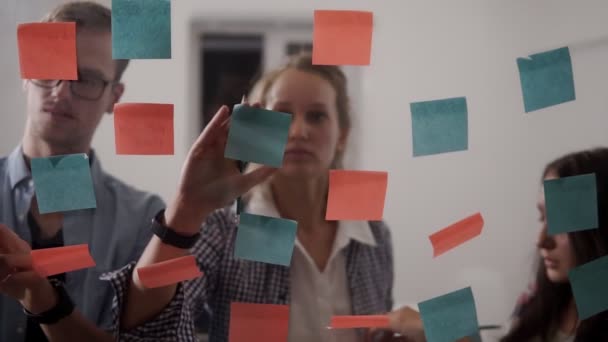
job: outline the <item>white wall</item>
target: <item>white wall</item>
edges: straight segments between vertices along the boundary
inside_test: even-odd
[[[450,1],[428,0],[338,1],[225,0],[221,1],[174,0],[172,10],[173,28],[173,59],[166,61],[135,61],[126,73],[127,91],[124,101],[170,102],[175,104],[176,154],[171,157],[127,157],[114,155],[112,120],[108,118],[102,123],[94,143],[106,168],[139,187],[160,193],[167,198],[173,194],[183,159],[198,130],[196,75],[196,39],[191,33],[190,22],[200,16],[247,18],[278,16],[310,19],[315,8],[372,10],[375,14],[372,66],[362,68],[360,87],[363,93],[357,119],[359,125],[356,158],[358,169],[388,170],[390,174],[385,216],[393,231],[397,277],[394,291],[398,302],[415,302],[469,285],[474,289],[481,323],[495,323],[505,320],[530,274],[538,225],[534,206],[542,168],[549,160],[568,151],[608,144],[606,135],[608,98],[605,94],[605,81],[608,77],[608,25],[608,3],[604,0],[571,1],[567,0],[472,0]],[[412,159],[409,102],[466,95],[469,109],[469,151]],[[571,46],[576,86],[577,101],[524,115],[515,58],[566,45]],[[36,19],[53,1],[26,1],[8,0],[9,5],[0,7],[1,42],[4,47],[0,63],[2,111],[0,122],[0,152],[7,153],[17,141],[23,125],[23,100],[20,95],[14,34],[15,22]],[[434,259],[427,235],[476,211],[481,211],[487,221],[482,236],[444,256]]]

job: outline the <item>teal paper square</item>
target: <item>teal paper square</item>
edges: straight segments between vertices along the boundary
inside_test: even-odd
[[[292,118],[291,114],[284,113],[257,108],[244,105],[236,105],[232,114],[229,133],[225,151],[225,157],[231,159],[262,164],[278,168],[282,165],[284,153],[288,138],[289,130],[291,124]]]
[[[96,208],[96,203],[88,156],[85,154],[74,154],[70,155],[53,156],[48,158],[32,158],[31,163],[31,169],[39,211],[43,214],[47,213],[92,208]]]
[[[544,180],[544,191],[546,214],[548,229],[548,234],[553,235],[557,234],[598,228],[598,212],[597,197],[596,178],[595,174],[587,174],[548,180]]]
[[[171,5],[169,0],[112,0],[112,53],[113,59],[171,59]]]
[[[570,53],[568,46],[558,49],[532,55],[528,58],[518,58],[517,63],[519,71],[524,103],[524,107],[526,113],[566,102],[575,100],[575,92],[572,66]]]
[[[601,312],[608,310],[608,255],[600,258],[575,268],[569,272],[569,278],[577,308],[578,315],[580,320],[585,320]]]
[[[471,288],[468,287],[419,303],[420,314],[422,319],[427,342],[453,342],[458,339],[465,337],[474,336],[478,334],[479,328],[474,298]]]
[[[245,213],[241,213],[238,228],[235,249],[235,257],[255,261],[286,266],[290,265],[292,255],[296,236],[297,224],[295,221]]]
[[[461,97],[431,101],[410,103],[412,119],[413,151],[414,156],[420,156],[466,150],[468,149],[468,115],[466,98]]]

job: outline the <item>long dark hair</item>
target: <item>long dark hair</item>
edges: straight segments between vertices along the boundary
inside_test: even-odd
[[[594,260],[608,254],[608,148],[598,148],[566,155],[555,160],[547,165],[543,174],[543,178],[550,173],[554,173],[559,177],[564,177],[592,173],[596,174],[599,222],[599,229],[595,229],[568,233],[577,266]],[[518,311],[515,325],[508,335],[501,342],[517,342],[528,341],[536,337],[540,337],[541,341],[548,341],[556,331],[566,309],[573,297],[569,283],[553,283],[547,278],[545,264],[539,260],[536,275],[536,287],[535,294]],[[608,341],[608,312],[604,312],[582,321],[577,329],[575,342],[590,341]]]

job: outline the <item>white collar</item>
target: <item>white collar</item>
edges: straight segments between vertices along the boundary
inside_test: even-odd
[[[335,245],[340,248],[345,246],[352,240],[375,247],[377,244],[370,227],[368,221],[338,221],[338,227]],[[246,208],[246,212],[258,215],[273,217],[280,217],[280,215],[274,201],[270,186],[266,183],[254,187],[250,192],[250,196]]]

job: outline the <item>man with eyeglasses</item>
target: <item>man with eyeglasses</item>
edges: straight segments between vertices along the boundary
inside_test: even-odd
[[[113,340],[106,331],[112,328],[111,316],[113,292],[109,283],[100,279],[102,273],[117,269],[138,258],[151,236],[150,225],[152,218],[165,206],[160,198],[134,189],[104,172],[91,147],[91,140],[104,113],[110,113],[124,91],[124,85],[119,81],[129,61],[112,59],[110,10],[94,2],[75,2],[63,4],[45,17],[45,22],[77,22],[77,48],[78,80],[25,80],[23,86],[27,99],[27,120],[21,144],[7,157],[0,160],[0,294],[0,341],[43,341],[47,339],[58,341]],[[29,165],[32,158],[76,153],[88,153],[97,205],[96,208],[43,215],[39,213]],[[30,250],[72,245],[87,244],[97,265],[93,268],[58,275],[50,279],[42,278],[32,271]]]

